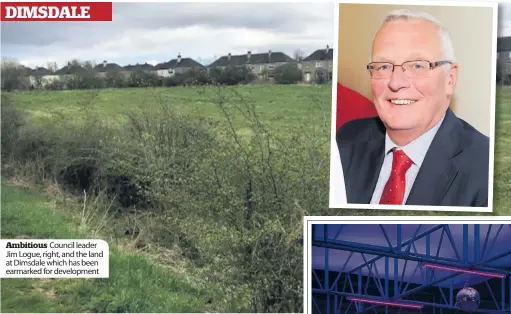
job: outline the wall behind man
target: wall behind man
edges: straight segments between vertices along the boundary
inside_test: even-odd
[[[492,8],[429,6],[416,6],[361,4],[340,4],[339,11],[338,70],[338,82],[362,94],[372,100],[369,77],[366,66],[369,62],[372,41],[384,16],[391,11],[397,9],[408,9],[429,13],[442,23],[449,29],[453,43],[456,58],[459,64],[459,74],[457,86],[451,107],[456,114],[488,137],[490,133],[490,106],[492,71],[492,52],[497,48],[492,46],[493,19]]]

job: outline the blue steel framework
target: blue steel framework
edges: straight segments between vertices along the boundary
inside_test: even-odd
[[[473,250],[474,260],[469,261],[469,230],[468,225],[463,225],[463,240],[461,249],[455,245],[454,237],[448,225],[433,225],[425,231],[419,232],[422,225],[419,225],[412,238],[403,241],[401,229],[403,225],[397,225],[397,245],[393,246],[382,225],[379,225],[388,244],[386,247],[343,241],[338,239],[344,225],[336,225],[339,229],[335,236],[328,238],[328,223],[323,228],[324,233],[320,238],[317,234],[315,225],[312,225],[312,246],[325,248],[325,265],[324,274],[312,269],[312,279],[315,286],[320,288],[312,288],[312,300],[313,312],[322,313],[315,299],[321,295],[326,299],[326,313],[402,313],[405,309],[388,306],[365,304],[361,302],[346,301],[346,297],[358,297],[369,298],[379,301],[396,301],[423,306],[423,310],[408,310],[408,313],[443,313],[446,308],[450,312],[457,310],[454,289],[451,281],[447,296],[444,289],[437,286],[457,276],[467,276],[456,271],[441,278],[435,278],[434,269],[426,268],[422,269],[421,264],[425,263],[507,275],[503,278],[491,280],[501,280],[500,287],[500,295],[495,295],[488,281],[484,281],[493,302],[494,308],[479,308],[473,313],[485,313],[489,314],[511,312],[511,276],[510,267],[497,267],[491,263],[511,254],[511,240],[509,247],[504,251],[489,258],[488,254],[494,246],[503,228],[510,225],[489,225],[482,250],[480,250],[480,225],[474,225],[473,241],[474,245]],[[328,267],[328,253],[329,249],[341,250],[350,252],[349,256],[344,264],[342,271],[338,272],[335,279],[329,277],[330,273]],[[403,277],[409,260],[418,262],[414,272],[424,271],[425,282],[409,290],[409,282],[404,282],[399,276],[400,269]],[[435,297],[435,302],[424,302],[407,298],[429,287],[437,287],[439,297]],[[444,234],[453,247],[456,258],[450,258],[439,256],[439,249],[444,239]],[[443,230],[436,254],[432,251],[431,234],[438,230]],[[364,262],[355,268],[346,270],[346,266],[354,254],[360,254]],[[426,241],[426,254],[418,254],[414,242],[425,237]],[[368,287],[371,278],[376,288],[377,295],[367,295]],[[383,258],[385,263],[384,274],[379,273],[375,263]],[[366,277],[366,282],[363,290],[362,268],[367,268],[370,275]],[[394,278],[390,278],[389,268],[390,260],[394,260]],[[497,234],[490,238],[490,232],[494,228],[498,228]],[[389,291],[389,281],[393,281],[393,292]],[[355,290],[352,277],[358,278]],[[376,256],[367,260],[365,255],[371,255]],[[341,277],[344,277],[344,283],[340,288]],[[506,297],[506,285],[509,293]],[[319,279],[324,275],[324,281]],[[384,277],[384,284],[380,281]]]

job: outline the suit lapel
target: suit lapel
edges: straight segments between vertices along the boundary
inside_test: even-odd
[[[347,177],[351,179],[347,183],[347,192],[348,203],[365,204],[369,204],[376,186],[377,182],[384,158],[384,129],[383,124],[372,130],[369,140],[365,142],[354,144],[353,150],[352,163],[349,170],[350,172]]]
[[[422,205],[426,204],[434,206],[440,204],[445,196],[458,173],[458,170],[452,158],[462,151],[461,132],[461,127],[459,121],[452,111],[448,109],[446,116],[431,144],[416,178],[407,200],[406,205]]]

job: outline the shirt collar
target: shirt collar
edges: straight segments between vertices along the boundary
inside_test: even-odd
[[[436,125],[426,132],[408,144],[402,147],[399,146],[392,141],[387,132],[385,139],[385,151],[387,155],[393,148],[402,149],[405,153],[412,161],[416,165],[420,167],[431,144],[433,139],[442,123],[445,117],[445,113],[444,116],[438,121]]]

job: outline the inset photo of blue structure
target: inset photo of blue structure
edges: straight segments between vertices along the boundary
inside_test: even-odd
[[[511,224],[407,224],[312,224],[310,242],[311,273],[308,288],[311,293],[312,314],[390,313],[415,314],[511,313]]]

